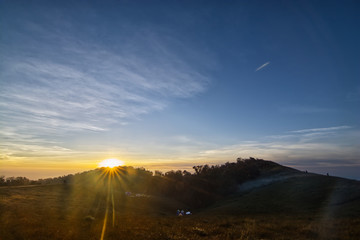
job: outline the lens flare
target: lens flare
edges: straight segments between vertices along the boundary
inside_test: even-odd
[[[124,164],[124,162],[120,160],[116,159],[106,159],[102,161],[98,164],[98,167],[105,167],[112,168],[120,166],[123,166]]]
[[[105,238],[106,230],[108,226],[108,219],[111,209],[111,205],[112,207],[112,225],[113,229],[115,226],[116,214],[115,207],[114,188],[114,184],[118,183],[120,183],[115,180],[120,180],[121,178],[120,174],[121,174],[123,168],[119,167],[120,166],[124,164],[124,162],[120,160],[116,159],[106,159],[99,163],[99,167],[106,167],[102,169],[101,168],[101,172],[100,179],[104,180],[105,184],[106,182],[107,184],[106,209],[105,212],[101,234],[100,240],[104,240]]]

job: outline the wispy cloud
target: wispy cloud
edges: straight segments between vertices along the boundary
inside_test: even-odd
[[[290,163],[294,165],[300,165],[304,162],[312,162],[314,166],[318,163],[324,166],[334,166],[335,162],[340,166],[342,164],[341,159],[346,164],[360,165],[360,161],[358,157],[360,154],[360,145],[357,141],[360,137],[360,132],[348,131],[352,128],[349,126],[338,126],[332,127],[310,129],[306,129],[290,131],[290,134],[286,133],[282,135],[270,136],[259,139],[255,141],[247,142],[241,142],[236,144],[209,149],[205,149],[198,154],[198,159],[219,160],[225,160],[230,161],[239,157],[249,157],[251,156],[286,163]]]
[[[85,40],[86,36],[76,39],[72,38],[73,32],[61,32],[56,35],[60,43],[57,53],[49,53],[40,49],[55,47],[54,43],[44,42],[33,42],[29,36],[24,36],[24,43],[28,40],[33,43],[26,47],[26,51],[33,54],[25,55],[19,51],[14,54],[5,54],[0,62],[2,70],[0,75],[2,87],[0,91],[0,114],[6,117],[7,124],[14,122],[26,122],[30,128],[39,127],[50,130],[73,131],[80,130],[103,131],[115,124],[121,125],[138,118],[142,115],[164,109],[173,98],[189,98],[205,90],[209,81],[208,77],[195,67],[189,64],[172,49],[165,47],[169,44],[165,40],[149,36],[135,39],[132,45],[113,51],[100,43],[90,44]],[[43,36],[53,35],[54,33],[38,25],[37,32]],[[148,49],[142,53],[141,49]]]
[[[326,114],[335,113],[338,111],[335,109],[322,107],[316,106],[308,106],[295,105],[291,106],[284,106],[278,107],[279,112],[283,112],[295,114]]]
[[[352,127],[350,126],[336,126],[334,127],[318,128],[306,129],[291,131],[293,133],[309,133],[324,132],[335,131],[349,129]]]
[[[256,72],[264,68],[270,64],[270,61],[267,62],[257,68],[255,71]]]
[[[221,145],[210,140],[200,139],[185,135],[178,135],[165,140],[161,138],[158,142],[146,141],[151,143],[144,146],[142,153],[135,149],[127,148],[131,152],[136,152],[138,158],[140,158],[150,165],[155,164],[165,166],[169,169],[177,164],[187,163],[191,166],[199,164],[217,164],[232,161],[239,157],[256,157],[274,161],[291,166],[304,166],[311,163],[315,166],[359,166],[360,162],[358,158],[360,154],[360,146],[358,142],[353,139],[360,139],[360,132],[352,131],[352,127],[348,126],[337,126],[312,129],[307,129],[295,130],[274,136],[265,136],[252,141],[242,141],[229,145]]]
[[[199,59],[198,51],[191,51],[192,46],[176,44],[178,40],[170,34],[165,37],[139,27],[135,30],[118,29],[119,42],[110,46],[101,41],[89,41],[88,31],[78,31],[81,26],[75,26],[58,19],[55,26],[51,23],[36,24],[32,22],[25,25],[25,29],[8,29],[8,35],[16,37],[16,41],[8,42],[0,41],[0,47],[4,50],[0,58],[0,122],[0,143],[4,158],[21,156],[23,151],[34,156],[54,154],[54,157],[71,153],[75,155],[76,151],[64,147],[64,137],[79,132],[105,132],[122,126],[142,118],[146,114],[164,110],[176,98],[191,98],[206,90],[210,81],[200,60],[195,62],[190,59]],[[187,60],[182,56],[186,52]]]

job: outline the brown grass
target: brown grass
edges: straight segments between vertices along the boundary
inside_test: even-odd
[[[103,228],[106,209],[108,208],[108,215],[104,239],[169,239],[177,240],[184,239],[360,239],[360,217],[348,217],[334,218],[324,215],[313,215],[259,214],[255,215],[251,214],[241,215],[198,213],[194,210],[194,214],[190,216],[180,217],[175,216],[176,209],[186,207],[164,198],[148,197],[131,198],[124,196],[121,191],[112,190],[114,198],[114,206],[106,188],[83,188],[65,185],[54,185],[50,186],[37,186],[24,188],[16,187],[0,187],[0,240],[23,239],[87,239],[85,240],[100,239]],[[115,217],[113,226],[113,212]]]

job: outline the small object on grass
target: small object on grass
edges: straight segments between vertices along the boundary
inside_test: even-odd
[[[193,230],[194,233],[200,236],[204,236],[203,237],[208,235],[208,233],[203,229],[198,227],[194,227]]]
[[[89,216],[84,217],[84,220],[88,222],[91,222],[95,220],[96,219],[92,216],[88,215]]]

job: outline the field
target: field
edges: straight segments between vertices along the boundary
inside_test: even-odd
[[[280,186],[284,187],[284,184],[295,184],[296,180],[283,183],[277,183],[261,188],[261,190],[235,196],[206,208],[198,209],[191,209],[193,215],[180,217],[176,216],[176,209],[187,209],[186,205],[164,197],[158,197],[146,195],[135,195],[127,196],[123,191],[114,188],[107,184],[102,187],[66,184],[14,187],[0,187],[0,236],[0,240],[23,239],[135,239],[257,239],[360,239],[360,221],[358,201],[334,202],[334,208],[339,207],[344,202],[346,211],[342,214],[337,211],[328,211],[324,207],[306,204],[309,208],[293,207],[291,210],[285,203],[298,198],[296,189],[291,190],[294,196],[283,197],[284,191]],[[322,195],[310,194],[317,200]],[[300,202],[291,202],[291,204],[300,204]],[[279,204],[286,205],[280,209]]]

